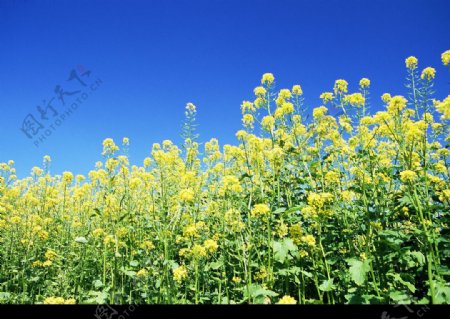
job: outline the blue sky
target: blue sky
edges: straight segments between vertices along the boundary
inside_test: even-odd
[[[14,159],[19,177],[28,175],[32,167],[41,165],[43,155],[52,156],[52,173],[60,173],[66,170],[86,174],[101,157],[102,140],[110,136],[119,142],[125,136],[131,138],[130,154],[132,163],[140,163],[150,152],[152,144],[167,139],[180,143],[180,128],[187,101],[197,104],[200,142],[216,136],[221,144],[236,142],[234,133],[241,128],[240,104],[244,100],[253,99],[253,88],[258,85],[261,75],[266,72],[274,73],[278,88],[289,88],[296,83],[303,87],[307,106],[320,106],[319,94],[324,91],[330,91],[336,78],[345,78],[354,92],[360,77],[368,77],[371,81],[372,112],[381,106],[379,97],[382,93],[405,94],[404,81],[405,76],[404,59],[410,55],[418,56],[420,67],[433,66],[437,69],[436,96],[441,99],[449,94],[450,73],[442,65],[440,58],[442,52],[449,49],[450,2],[445,0],[389,1],[247,1],[200,0],[128,1],[54,1],[0,0],[0,162]],[[31,114],[45,126],[54,120],[52,110],[47,108],[47,120],[41,119],[37,107],[49,102],[59,116],[79,98],[80,91],[90,93],[78,106],[38,147],[20,129],[27,115]],[[64,106],[54,89],[58,84],[63,91]],[[73,69],[85,86],[75,78],[67,82]],[[80,74],[89,70],[89,76]]]

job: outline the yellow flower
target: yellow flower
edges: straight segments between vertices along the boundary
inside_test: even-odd
[[[128,137],[124,137],[122,141],[122,144],[125,145],[129,145],[129,138]]]
[[[390,94],[388,93],[384,93],[381,97],[382,101],[386,103],[388,103],[391,99],[392,98]]]
[[[340,174],[334,171],[330,171],[325,174],[325,180],[330,183],[338,183],[340,178]]]
[[[222,178],[223,187],[222,188],[223,191],[230,191],[239,193],[242,192],[242,188],[237,177],[232,175],[227,175]]]
[[[303,232],[303,231],[300,224],[299,223],[294,225],[289,228],[289,233],[291,238],[296,245],[299,245],[301,242],[301,236]]]
[[[48,260],[47,260],[41,265],[44,267],[50,267],[52,265],[52,261]]]
[[[443,52],[441,56],[442,62],[445,66],[449,65],[450,61],[450,50],[446,50],[448,51]]]
[[[126,236],[127,235],[129,231],[127,227],[121,226],[123,227],[118,227],[116,231],[116,234],[118,238],[122,238]]]
[[[95,228],[97,229],[93,230],[92,235],[97,238],[102,236],[102,234],[103,236],[105,232],[104,231],[102,228]]]
[[[73,298],[70,298],[66,300],[64,298],[60,297],[47,297],[44,301],[43,303],[46,304],[75,304],[76,302],[77,301]]]
[[[198,244],[194,244],[194,245],[191,250],[191,253],[194,258],[198,258],[205,257],[207,255],[206,250],[206,248]]]
[[[64,298],[60,297],[49,297],[44,300],[44,304],[64,304],[65,301]]]
[[[291,91],[290,93],[289,89],[281,89],[278,94],[279,103],[280,102],[284,102],[286,100],[291,98]]]
[[[180,266],[174,269],[173,270],[173,276],[174,280],[180,283],[185,279],[187,278],[187,274],[188,274],[187,270],[185,266]]]
[[[301,237],[301,241],[307,244],[308,246],[313,247],[315,246],[316,242],[316,241],[313,235],[306,235]]]
[[[114,236],[110,235],[106,235],[108,236],[105,236],[104,240],[104,244],[107,245],[115,243],[115,241]]]
[[[370,85],[370,80],[367,78],[362,78],[359,83],[360,87],[364,89],[364,88],[368,88]]]
[[[308,256],[310,254],[305,250],[299,250],[299,256],[303,258],[304,257]]]
[[[40,232],[39,230],[38,236],[41,240],[45,240],[48,239],[49,234],[48,233],[47,231],[41,230]]]
[[[274,128],[275,120],[273,116],[268,115],[264,117],[261,122],[262,127],[267,130],[270,131]]]
[[[144,269],[140,269],[136,274],[137,277],[139,278],[143,278],[148,276],[148,272],[147,269],[143,268]]]
[[[145,249],[143,250],[149,251],[155,248],[155,246],[152,241],[148,240],[143,241],[140,245],[140,248]]]
[[[335,81],[334,89],[334,93],[336,94],[340,94],[347,93],[348,82],[342,79],[339,79]]]
[[[111,155],[119,149],[111,138],[108,138],[103,141],[103,150],[102,155]]]
[[[248,112],[254,112],[256,109],[255,105],[251,102],[249,101],[243,101],[241,105],[241,110],[243,115],[244,114]]]
[[[186,189],[182,189],[180,192],[179,197],[182,202],[191,202],[194,200],[194,196],[195,194],[193,189],[192,188],[188,188]]]
[[[249,127],[253,127],[254,119],[252,115],[250,114],[245,114],[242,119],[242,121],[244,125],[244,126]]]
[[[282,297],[277,303],[278,304],[295,304],[297,303],[296,299],[288,295],[286,295]]]
[[[324,104],[325,104],[333,100],[333,93],[329,92],[325,92],[320,95],[320,99],[322,99]]]
[[[344,97],[344,101],[345,101],[352,105],[357,107],[361,107],[364,106],[365,102],[365,98],[363,97],[361,93],[353,93],[355,94],[351,94]]]
[[[237,284],[241,282],[241,278],[237,276],[233,276],[232,281]]]
[[[145,167],[149,167],[151,163],[151,158],[147,157],[146,157],[143,162],[143,163]]]
[[[413,70],[417,68],[418,64],[418,59],[412,55],[405,60],[406,67],[411,70]]]
[[[18,224],[20,223],[22,219],[18,216],[14,216],[10,218],[10,222],[13,224]]]
[[[63,182],[67,184],[68,184],[72,183],[73,179],[73,174],[70,172],[63,172]]]
[[[397,95],[399,96],[395,96],[390,99],[387,108],[388,113],[393,114],[395,114],[399,112],[405,108],[407,103],[407,101],[403,96]]]
[[[266,204],[256,204],[253,208],[250,213],[252,217],[264,216],[268,214],[270,211],[270,209],[268,205]]]
[[[55,259],[58,256],[56,252],[50,249],[48,249],[45,254],[46,259],[50,260],[50,261]]]
[[[260,86],[258,88],[257,86],[254,90],[254,94],[257,96],[264,96],[266,93],[266,89],[264,87]]]
[[[284,114],[290,114],[294,112],[294,105],[292,103],[288,102],[287,102],[283,104],[282,103],[282,108],[281,108]]]
[[[405,170],[405,171],[400,172],[400,180],[403,182],[411,182],[415,181],[418,177],[416,173],[413,171],[409,170]]]
[[[318,193],[311,192],[308,196],[307,200],[309,205],[312,206],[313,206],[319,209],[323,207],[325,204],[331,201],[333,197],[331,193],[328,193],[326,192],[318,194]]]
[[[435,78],[436,69],[435,71],[435,69],[431,67],[428,67],[424,69],[421,74],[421,79],[427,79],[425,80],[429,81]]]
[[[273,83],[274,79],[275,79],[272,73],[266,73],[264,74],[263,75],[261,80],[261,84],[271,85],[269,84]]]
[[[442,119],[450,119],[450,95],[449,95],[441,102],[437,102],[436,105],[436,109],[439,113],[443,114]]]
[[[321,107],[314,108],[313,111],[313,116],[315,119],[319,119],[323,117],[326,113],[329,110],[324,106],[319,106]]]
[[[444,200],[450,200],[450,189],[446,189],[442,191],[441,196],[439,196],[440,201],[444,202]]]
[[[292,93],[296,95],[302,95],[303,93],[302,89],[300,85],[294,85],[292,88]]]
[[[207,240],[206,239],[203,245],[205,248],[209,253],[213,253],[217,251],[219,246],[218,247],[217,241],[210,239]]]

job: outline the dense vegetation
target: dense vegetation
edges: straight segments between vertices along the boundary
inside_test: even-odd
[[[321,94],[323,105],[307,111],[300,85],[276,91],[274,77],[269,73],[263,75],[261,83],[254,91],[255,100],[242,102],[243,130],[237,131],[238,145],[220,146],[215,138],[199,147],[195,118],[196,107],[188,102],[183,130],[184,144],[179,147],[167,140],[153,146],[150,156],[139,166],[130,165],[127,156],[129,140],[125,137],[120,150],[111,138],[103,142],[103,159],[86,177],[66,172],[61,176],[49,174],[51,159],[46,155],[42,168],[34,167],[31,176],[17,181],[13,160],[0,165],[0,303],[212,303],[450,303],[450,253],[449,222],[450,213],[449,142],[450,95],[442,101],[433,100],[434,69],[429,67],[419,71],[417,58],[409,57],[406,61],[408,92],[405,96],[384,94],[381,101],[368,99],[370,80],[360,80],[358,92],[350,93],[346,80],[337,80],[332,91]],[[444,65],[449,66],[450,54],[449,50],[441,55]],[[331,117],[330,110],[341,112]]]

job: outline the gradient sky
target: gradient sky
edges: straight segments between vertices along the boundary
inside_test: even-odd
[[[382,93],[406,94],[404,58],[414,54],[419,60],[419,67],[433,66],[437,69],[436,97],[441,99],[450,93],[450,72],[443,67],[440,58],[441,53],[450,48],[450,0],[370,1],[247,1],[201,0],[127,1],[63,1],[0,0],[0,162],[14,159],[19,177],[27,176],[33,166],[41,166],[44,154],[52,157],[52,174],[67,170],[85,175],[101,158],[102,140],[110,136],[118,142],[124,137],[129,137],[131,162],[138,165],[149,154],[153,143],[168,139],[178,143],[186,102],[197,104],[200,139],[201,143],[217,136],[221,145],[236,142],[235,133],[241,126],[240,104],[244,100],[253,100],[253,87],[258,86],[261,75],[266,72],[274,73],[278,88],[291,88],[294,83],[303,86],[307,107],[320,106],[319,94],[324,91],[330,91],[336,79],[343,78],[349,82],[350,91],[355,91],[361,76],[371,79],[372,112],[382,106],[379,97]],[[54,98],[52,104],[59,116],[82,93],[63,95],[66,105],[56,98],[55,87],[59,84],[66,94],[79,90],[87,91],[95,80],[101,81],[72,114],[65,119],[38,148],[20,129],[26,116],[31,114],[44,125],[52,123],[53,113],[47,108],[47,121],[41,119],[36,107]],[[79,78],[88,86],[84,87],[77,80],[67,81],[72,70],[79,74],[87,70],[92,72]]]

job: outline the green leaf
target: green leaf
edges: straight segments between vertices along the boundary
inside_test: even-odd
[[[303,206],[297,206],[290,208],[285,211],[284,213],[287,214],[298,211],[300,211]]]
[[[30,282],[35,282],[39,281],[40,277],[36,276],[34,278],[33,276],[30,280]]]
[[[294,253],[297,252],[298,248],[297,247],[294,243],[292,239],[288,238],[286,238],[283,240],[283,244],[287,249],[287,250]]]
[[[0,292],[0,300],[5,300],[5,301],[9,300],[11,294],[8,292]]]
[[[354,294],[348,294],[344,296],[347,300],[348,304],[362,304],[364,301],[364,297],[363,299],[360,295]]]
[[[84,244],[88,242],[86,238],[84,237],[76,237],[75,240],[75,242],[79,243],[83,243]]]
[[[268,297],[266,296],[273,297],[278,296],[278,293],[275,292],[264,288],[261,285],[253,284],[249,287],[250,295],[252,298],[263,297]],[[246,288],[245,291],[245,296],[248,297],[248,294]]]
[[[420,266],[425,264],[425,256],[419,251],[414,251],[410,253],[413,257],[414,256]]]
[[[99,288],[103,286],[103,284],[101,280],[95,280],[94,282],[94,286],[95,288]]]
[[[130,277],[134,277],[136,274],[136,272],[131,270],[127,270],[121,269],[121,272]]]
[[[285,209],[287,208],[280,208],[276,209],[274,212],[273,210],[273,214],[279,214],[287,210]]]
[[[94,297],[87,300],[88,303],[92,303],[103,304],[107,303],[108,293],[104,291],[100,292],[95,291],[91,291],[90,290],[89,295],[94,296]]]
[[[277,241],[275,241],[272,246],[273,247],[274,259],[279,262],[282,263],[284,263],[288,253],[288,249],[281,243]]]
[[[214,261],[216,262],[211,262],[210,265],[211,269],[216,270],[223,266],[223,262],[221,261]]]
[[[369,262],[367,260],[363,262],[359,260],[355,259],[350,259],[346,260],[350,267],[349,270],[350,276],[351,274],[351,279],[359,286],[363,284],[366,280],[366,275],[370,268],[369,266]]]
[[[394,291],[389,294],[389,296],[390,298],[397,303],[411,303],[411,300],[409,296],[405,292],[401,291]]]
[[[397,273],[395,274],[386,274],[389,276],[393,277],[394,281],[398,282],[402,284],[408,288],[413,294],[416,290],[415,286],[409,282],[406,281],[402,279],[402,278],[399,273],[398,275]]]
[[[444,283],[440,283],[435,281],[436,292],[435,293],[435,299],[437,304],[450,304],[450,287],[446,286]]]
[[[328,280],[324,280],[322,284],[319,287],[320,290],[326,292],[333,290],[335,287],[334,283],[333,282],[333,278],[332,278]]]

